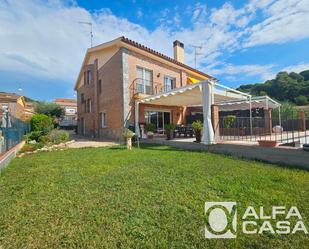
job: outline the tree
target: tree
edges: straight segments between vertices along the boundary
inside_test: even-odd
[[[305,81],[309,81],[309,70],[304,70],[306,71],[303,71],[299,74],[302,76],[303,76]]]
[[[304,77],[301,75],[297,73],[293,72],[292,71],[289,75],[290,77],[298,81],[299,82],[300,82],[304,81]]]
[[[294,72],[289,73],[285,72],[279,72],[274,79],[265,81],[264,83],[249,84],[245,85],[242,85],[237,89],[251,94],[255,96],[260,96],[267,95],[271,97],[280,101],[289,101],[293,103],[297,103],[299,105],[307,104],[309,99],[309,69],[298,74]]]
[[[44,114],[53,117],[59,118],[63,116],[64,114],[64,110],[58,104],[50,102],[38,102],[35,106],[35,112],[39,114]]]

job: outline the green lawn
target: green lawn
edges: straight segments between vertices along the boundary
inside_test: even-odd
[[[292,235],[245,235],[238,233],[237,239],[204,239],[205,220],[203,204],[207,201],[237,201],[239,213],[248,205],[269,207],[273,205],[298,206],[307,227],[309,223],[309,172],[295,169],[289,169],[261,163],[236,159],[230,157],[206,153],[182,151],[163,146],[148,146],[127,152],[123,147],[80,149],[40,153],[14,159],[0,177],[0,248],[109,248],[267,248],[309,248],[309,237],[299,233]]]

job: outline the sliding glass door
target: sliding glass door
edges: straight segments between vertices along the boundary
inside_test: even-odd
[[[145,122],[147,123],[151,123],[155,125],[156,131],[158,133],[163,133],[164,131],[164,126],[171,123],[171,112],[163,111],[146,111],[145,114]]]

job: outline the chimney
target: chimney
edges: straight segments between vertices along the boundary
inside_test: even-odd
[[[174,59],[178,61],[179,62],[184,63],[184,44],[177,40],[176,39],[173,43],[174,53]]]

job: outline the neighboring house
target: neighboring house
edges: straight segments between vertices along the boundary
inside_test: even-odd
[[[54,100],[54,104],[55,103],[62,107],[64,111],[64,115],[60,121],[59,119],[59,126],[64,127],[69,127],[76,126],[77,124],[77,101],[74,99],[72,99],[58,98]]]
[[[78,106],[78,121],[79,133],[89,136],[100,137],[107,137],[121,139],[124,127],[134,126],[134,99],[164,92],[203,80],[215,79],[209,75],[188,66],[184,64],[184,45],[178,41],[173,42],[174,54],[174,59],[162,54],[124,37],[121,37],[114,40],[89,49],[88,49],[78,76],[75,88],[78,98],[77,102]],[[154,123],[156,127],[157,131],[163,131],[164,125],[169,123],[180,124],[185,122],[186,108],[177,106],[154,106],[142,103],[139,107],[139,124]]]
[[[25,118],[26,120],[30,120],[33,115],[35,114],[34,105],[35,105],[34,102],[25,102],[25,106],[24,111]]]
[[[10,93],[0,92],[0,115],[2,119],[3,114],[3,110],[6,109],[9,111],[11,117],[17,118],[18,119],[22,121],[26,121],[30,119],[32,115],[27,112],[26,104],[27,105],[23,96],[18,95],[14,93]]]

